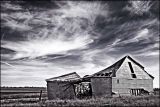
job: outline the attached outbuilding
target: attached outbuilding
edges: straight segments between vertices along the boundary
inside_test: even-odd
[[[72,73],[67,74],[57,77],[51,78],[46,80],[47,82],[47,92],[48,98],[49,100],[54,99],[74,99],[76,97],[74,85],[75,82],[79,81],[80,77],[76,72],[74,72]]]

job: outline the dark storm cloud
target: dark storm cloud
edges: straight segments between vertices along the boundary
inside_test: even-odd
[[[20,32],[13,30],[9,29],[11,28],[5,27],[0,29],[4,32],[1,34],[1,40],[15,41],[25,41],[26,39],[23,35],[22,37],[23,33],[21,32]]]
[[[44,0],[46,1],[42,0],[38,1],[38,0],[31,1],[25,0],[20,0],[16,1],[2,1],[5,2],[12,4],[13,6],[18,4],[19,5],[15,7],[23,7],[25,9],[30,9],[35,11],[40,10],[51,9],[49,8],[55,9],[59,8],[58,3],[57,5],[56,1],[52,0]],[[20,9],[21,8],[16,9],[18,8],[11,8],[13,9],[9,8],[1,8],[3,9],[7,9],[11,11]],[[62,2],[58,2],[62,4],[64,3]]]
[[[156,40],[157,41],[159,37],[158,26],[158,22],[159,22],[157,18],[152,18],[144,20],[143,18],[139,20],[136,19],[132,20],[126,20],[126,22],[118,23],[114,23],[110,24],[104,21],[104,22],[97,20],[97,23],[95,27],[95,31],[100,34],[100,37],[93,43],[92,44],[93,46],[91,47],[103,48],[107,47],[109,45],[113,45],[114,41],[115,42],[117,43],[112,47],[116,49],[114,50],[120,51],[122,47],[122,53],[126,51],[127,52],[136,51],[140,49],[143,49],[144,45],[145,47],[156,44]],[[118,17],[117,18],[118,20]]]
[[[31,83],[25,81],[21,81],[27,85],[42,85],[37,83],[35,84],[31,82],[32,81],[41,81],[53,75],[55,76],[73,71],[82,74],[80,75],[91,74],[100,70],[112,64],[125,55],[130,55],[143,62],[144,60],[146,66],[150,65],[154,72],[158,72],[158,64],[153,64],[154,61],[158,63],[157,59],[159,54],[158,52],[159,48],[159,33],[158,29],[159,25],[159,19],[157,10],[159,9],[159,5],[157,1],[139,1],[91,1],[58,1],[50,0],[46,2],[42,1],[36,1],[32,2],[24,0],[23,1],[9,2],[3,2],[1,15],[2,19],[1,28],[2,26],[1,45],[2,51],[1,55],[2,59],[1,61],[2,69],[2,81],[4,85],[11,85],[11,83],[6,79],[9,78],[14,81],[21,80],[20,76],[27,80],[29,77]],[[19,83],[14,85],[20,85]]]

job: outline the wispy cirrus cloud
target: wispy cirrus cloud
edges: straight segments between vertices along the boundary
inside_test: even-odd
[[[77,49],[82,49],[86,48],[86,45],[94,41],[91,41],[93,40],[86,36],[87,35],[84,37],[78,37],[74,39],[69,41],[65,41],[58,39],[49,38],[42,40],[43,39],[39,40],[33,40],[22,42],[13,43],[15,42],[8,42],[2,45],[3,48],[6,48],[16,51],[16,52],[12,59],[17,59],[27,57],[31,58],[35,58],[41,56],[53,54],[60,54],[65,53],[70,50]]]
[[[131,16],[133,14],[142,15],[146,13],[149,13],[149,11],[152,5],[153,5],[152,2],[153,1],[142,1],[136,0],[138,1],[129,1],[129,5],[126,6],[125,9],[131,12]]]
[[[55,10],[50,9],[49,11],[37,12],[35,12],[35,14],[28,12],[29,11],[21,13],[14,13],[10,14],[2,13],[3,15],[2,20],[6,20],[2,24],[3,27],[9,27],[13,29],[14,30],[28,31],[29,32],[22,35],[26,37],[27,41],[13,42],[9,42],[7,41],[3,42],[2,47],[10,49],[16,51],[15,56],[12,58],[14,59],[26,57],[34,58],[40,56],[51,54],[56,54],[62,52],[62,53],[70,50],[77,49],[85,48],[85,46],[89,44],[94,41],[92,40],[94,39],[89,33],[92,29],[92,28],[89,24],[94,24],[94,21],[98,15],[103,15],[107,16],[107,12],[104,10],[102,10],[106,7],[104,5],[103,8],[99,2],[92,2],[94,3],[88,2],[67,2],[68,6],[64,6],[60,5],[61,2],[58,2],[61,9]],[[100,11],[104,11],[101,14]],[[20,22],[19,21],[19,20],[24,20]],[[84,22],[88,22],[88,25],[87,23]]]
[[[109,13],[108,8],[108,4],[102,1],[100,2],[94,1],[96,2],[85,2],[87,1],[74,2],[68,1],[67,6],[65,5],[60,5],[61,9],[59,11],[65,14],[62,15],[62,17],[82,17],[88,19],[93,25],[95,21],[95,20],[97,16],[102,16],[107,17]],[[103,5],[101,4],[104,3]]]
[[[4,1],[2,6],[1,4],[2,9],[7,10],[12,10],[13,12],[13,10],[17,11],[18,10],[22,10],[22,7],[21,6],[16,4],[12,4],[10,1],[6,1],[5,3]]]
[[[2,67],[2,84],[10,86],[11,85],[17,86],[21,85],[40,86],[45,86],[45,79],[48,78],[75,71],[82,76],[94,73],[107,67],[115,62],[125,55],[131,55],[147,66],[154,70],[153,71],[157,73],[157,65],[153,64],[153,60],[157,63],[159,44],[159,37],[158,26],[159,20],[156,14],[156,10],[158,7],[156,2],[146,1],[125,1],[127,2],[119,1],[114,2],[108,1],[62,1],[40,2],[33,3],[25,1],[23,2],[3,2],[1,17],[2,25],[1,23],[3,34],[1,44],[2,51],[3,51],[1,55],[2,59],[1,63]],[[153,73],[156,78],[156,82],[158,77]],[[15,82],[13,85],[11,81]],[[22,81],[20,83],[15,81]],[[157,81],[155,85],[157,88]],[[152,71],[148,72],[152,74]]]

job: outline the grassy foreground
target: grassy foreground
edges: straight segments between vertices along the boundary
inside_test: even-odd
[[[106,106],[134,106],[134,107],[137,106],[146,106],[159,107],[159,96],[150,96],[128,97],[123,96],[123,97],[106,98],[89,99],[87,100],[58,100],[46,101],[46,105],[47,107],[60,106],[70,106],[68,107],[73,106],[90,106],[94,107],[101,106],[107,107]]]
[[[100,107],[115,106],[134,106],[132,107],[139,106],[146,106],[151,107],[149,106],[155,107],[159,107],[159,96],[157,95],[139,96],[134,96],[130,97],[124,96],[120,97],[106,98],[101,98],[93,99],[95,98],[89,99],[85,99],[81,100],[77,99],[73,100],[47,100],[46,94],[44,94],[42,95],[42,99],[43,100],[39,101],[39,96],[40,95],[32,93],[34,94],[15,95],[6,95],[1,97],[1,107],[11,107],[15,106],[20,107],[36,107],[34,106],[41,107],[55,107],[59,106],[70,107],[78,107],[82,106],[97,107],[102,106]]]

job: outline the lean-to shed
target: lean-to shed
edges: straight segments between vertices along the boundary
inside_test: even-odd
[[[54,99],[72,99],[76,97],[75,95],[74,82],[78,81],[80,78],[80,77],[76,72],[72,72],[74,73],[71,73],[60,76],[48,79],[46,79],[47,83],[47,90],[48,98],[49,100]]]

